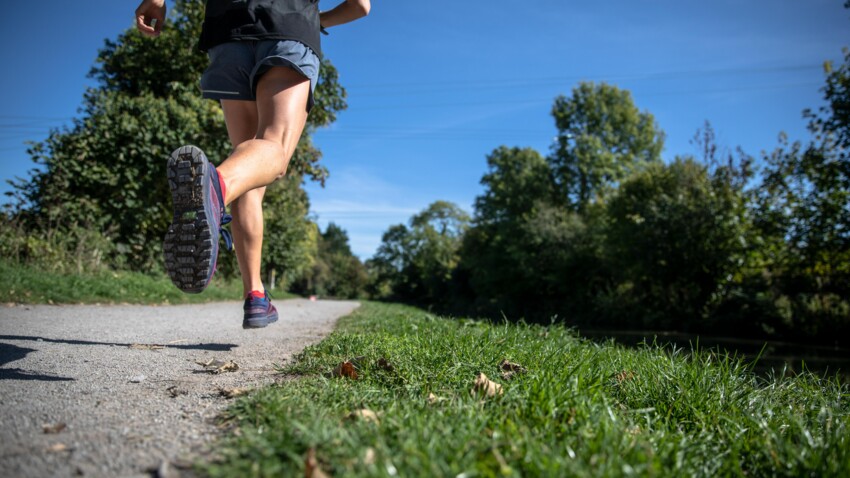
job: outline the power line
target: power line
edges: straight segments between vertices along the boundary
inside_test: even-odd
[[[408,88],[421,86],[432,87],[472,87],[476,88],[496,86],[500,87],[523,86],[541,84],[572,82],[596,78],[604,81],[625,80],[639,80],[648,79],[657,80],[720,75],[737,75],[801,71],[822,69],[822,64],[799,64],[773,67],[746,67],[703,69],[662,71],[663,72],[591,74],[530,78],[460,81],[405,82],[385,83],[372,83],[344,85],[346,89],[367,89]]]

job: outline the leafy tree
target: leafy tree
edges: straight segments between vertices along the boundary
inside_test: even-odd
[[[808,146],[799,141],[790,144],[785,135],[780,136],[780,146],[764,158],[763,183],[756,197],[760,222],[766,236],[782,239],[787,245],[786,253],[777,257],[779,266],[795,276],[799,290],[819,291],[843,294],[850,293],[850,154],[850,50],[845,49],[845,62],[836,70],[828,63],[826,85],[823,89],[826,105],[817,112],[807,110],[803,115],[810,120],[808,127],[814,139]]]
[[[409,288],[406,283],[408,279],[406,270],[411,262],[412,248],[409,228],[402,224],[398,224],[390,227],[382,236],[382,241],[376,253],[366,264],[369,276],[369,283],[368,288],[370,296],[381,299],[405,297]]]
[[[753,205],[757,228],[762,242],[763,283],[764,294],[772,300],[775,313],[783,319],[776,328],[781,333],[826,338],[846,335],[850,329],[850,236],[850,117],[850,49],[844,49],[844,63],[837,67],[828,62],[825,66],[826,82],[823,90],[825,105],[816,111],[808,110],[804,112],[812,138],[807,144],[801,141],[790,142],[782,133],[779,146],[763,158],[762,183],[753,194]]]
[[[403,225],[392,226],[384,235],[382,243],[373,259],[369,262],[372,278],[371,290],[376,293],[389,292],[391,296],[402,300],[439,306],[449,301],[452,278],[459,261],[459,252],[463,236],[469,225],[470,217],[454,204],[437,200],[411,219],[409,228]]]
[[[351,252],[348,235],[345,230],[331,222],[324,232],[319,236],[317,257],[311,268],[307,270],[296,283],[293,288],[297,292],[304,294],[315,294],[321,296],[329,296],[339,298],[358,298],[364,295],[367,279],[366,269],[359,259]]]
[[[706,167],[688,159],[678,159],[669,165],[654,164],[624,181],[608,206],[610,220],[607,237],[609,252],[618,282],[618,315],[641,315],[645,326],[682,327],[701,325],[701,320],[708,316],[709,306],[717,303],[728,294],[730,282],[740,269],[746,252],[744,203],[740,193],[723,181],[713,181]]]
[[[309,202],[306,192],[299,185],[302,181],[300,176],[291,174],[267,187],[264,203],[264,226],[268,234],[263,243],[263,270],[268,274],[280,279],[285,287],[299,278],[317,259],[319,240],[315,224],[308,218]],[[270,276],[268,283],[273,283]]]
[[[509,314],[522,314],[520,304],[528,300],[528,292],[537,285],[539,281],[528,282],[529,277],[536,278],[534,263],[538,248],[529,249],[526,238],[529,232],[525,224],[545,208],[544,215],[552,210],[551,206],[558,198],[549,165],[544,157],[531,148],[510,148],[503,146],[493,151],[487,158],[488,169],[480,181],[485,189],[483,194],[476,198],[474,224],[464,239],[461,255],[462,261],[460,269],[461,281],[467,288],[465,293],[473,304],[473,312],[503,312]]]
[[[590,203],[605,195],[621,180],[645,164],[656,162],[660,159],[664,135],[658,128],[652,115],[647,112],[640,112],[634,104],[629,92],[606,84],[582,83],[573,90],[572,97],[558,96],[551,111],[559,134],[552,148],[551,161],[556,179],[566,203],[573,209],[581,211]]]
[[[169,194],[165,180],[165,157],[180,144],[201,145],[213,161],[224,159],[230,150],[222,113],[216,103],[201,99],[197,84],[208,59],[196,47],[203,11],[204,0],[177,0],[170,12],[170,23],[156,40],[143,38],[133,29],[127,30],[114,41],[107,40],[90,75],[100,84],[85,93],[81,118],[75,119],[72,128],[52,131],[47,139],[32,146],[29,153],[40,168],[33,170],[31,180],[13,183],[19,202],[17,215],[29,230],[77,227],[100,232],[116,244],[111,263],[143,270],[160,268],[161,239],[169,222]],[[330,62],[324,62],[316,94],[317,104],[308,119],[308,126],[290,164],[292,176],[323,181],[328,172],[318,164],[321,156],[308,139],[310,132],[333,121],[337,111],[345,107],[345,93],[337,80],[337,74]],[[269,188],[267,199],[271,205],[307,197],[302,194],[284,192],[282,187]],[[293,262],[277,247],[271,247],[269,259],[276,267]],[[300,181],[287,181],[286,187],[300,189]],[[267,228],[271,239],[277,236],[274,230]],[[289,194],[288,198],[274,198],[276,194]],[[311,259],[304,253],[301,264]],[[303,228],[296,236],[306,237]],[[297,209],[306,211],[306,204]]]

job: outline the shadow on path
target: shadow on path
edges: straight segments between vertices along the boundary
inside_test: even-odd
[[[39,343],[54,343],[89,346],[112,346],[129,347],[134,344],[126,343],[104,342],[68,339],[56,339],[34,336],[0,335],[0,340],[23,341],[29,341]],[[74,378],[47,375],[31,372],[17,368],[0,368],[0,380],[64,381],[74,381]],[[9,343],[0,342],[0,366],[25,358],[29,353],[39,351],[36,349],[20,347]],[[228,352],[239,345],[234,344],[203,343],[199,344],[164,344],[160,347],[188,350],[219,351]]]
[[[15,368],[8,369],[0,368],[0,380],[26,380],[49,381],[73,381],[73,378],[46,375],[29,372],[21,369]],[[22,359],[31,352],[37,351],[34,349],[20,347],[10,344],[0,343],[0,366]]]
[[[37,342],[58,343],[73,345],[94,345],[117,346],[128,347],[135,344],[128,343],[106,342],[92,341],[69,339],[55,339],[42,337],[32,336],[0,335],[0,340],[31,341]],[[201,343],[199,344],[156,344],[166,348],[170,348],[188,350],[220,351],[228,352],[239,345],[236,344]],[[31,351],[30,349],[23,349]]]

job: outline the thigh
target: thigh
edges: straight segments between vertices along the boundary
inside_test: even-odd
[[[283,145],[288,154],[291,155],[299,139],[308,115],[307,108],[308,101],[311,91],[309,79],[289,67],[277,66],[269,69],[258,81],[256,99],[258,118],[258,123],[256,135],[257,139],[264,139],[278,142]]]

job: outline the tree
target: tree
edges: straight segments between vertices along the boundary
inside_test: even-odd
[[[575,210],[582,211],[589,204],[606,195],[621,180],[644,165],[659,161],[664,135],[658,128],[652,115],[647,112],[640,112],[635,106],[629,92],[606,84],[582,83],[573,90],[571,99],[561,96],[556,98],[552,111],[558,134],[550,159],[557,182],[566,205]]]
[[[494,150],[487,158],[488,169],[480,181],[484,188],[483,194],[476,198],[473,226],[464,239],[461,254],[462,259],[459,271],[468,301],[472,303],[473,312],[501,312],[509,314],[523,314],[521,304],[526,302],[529,290],[539,284],[536,280],[529,283],[529,277],[536,277],[533,272],[537,248],[529,249],[527,237],[529,232],[525,224],[543,208],[549,213],[558,199],[549,164],[538,152],[530,148],[510,148],[503,146]]]
[[[740,193],[723,181],[713,181],[706,167],[690,159],[678,159],[669,165],[655,164],[626,179],[610,202],[607,242],[619,290],[619,313],[643,316],[644,326],[673,328],[699,325],[708,315],[710,305],[719,303],[727,294],[731,280],[740,270],[746,252],[744,204]]]
[[[393,297],[410,302],[440,306],[445,305],[450,299],[453,274],[458,265],[461,242],[470,222],[469,215],[455,205],[445,201],[436,201],[410,219],[410,229],[403,225],[392,226],[383,236],[382,243],[373,259],[368,263],[372,274],[372,290],[376,292],[387,291]]]
[[[169,197],[165,176],[165,158],[179,144],[201,145],[212,161],[221,161],[231,150],[222,113],[216,103],[202,99],[196,85],[208,60],[196,47],[204,6],[203,0],[177,0],[170,12],[170,22],[157,39],[144,39],[133,28],[122,33],[116,41],[107,40],[91,73],[100,85],[85,92],[81,118],[75,119],[72,128],[52,131],[46,140],[33,145],[29,152],[39,169],[33,170],[31,180],[13,183],[19,202],[17,214],[30,230],[77,227],[100,232],[116,244],[111,262],[144,271],[160,268],[161,240],[170,220]],[[310,132],[333,121],[337,112],[345,107],[345,92],[338,83],[335,68],[325,61],[316,92],[316,106],[308,119],[308,125],[289,166],[293,177],[323,181],[328,172],[318,163],[322,155],[309,141]],[[287,201],[273,196],[286,193],[278,186],[267,193],[268,202]],[[300,181],[286,181],[287,187],[300,189]],[[266,229],[270,237],[276,237],[275,230]],[[280,257],[276,257],[275,264],[287,263]],[[289,199],[307,196],[292,194]],[[302,254],[302,262],[310,258]]]
[[[367,275],[365,267],[357,257],[353,255],[349,245],[349,239],[346,231],[333,223],[329,223],[324,233],[319,236],[318,247],[318,253],[312,267],[306,270],[294,285],[293,290],[300,293],[351,299],[362,297],[365,291],[367,280]]]
[[[797,292],[823,292],[844,295],[850,294],[850,49],[844,49],[845,61],[837,70],[828,62],[826,84],[823,89],[826,105],[817,112],[806,110],[803,115],[809,120],[808,128],[814,138],[807,146],[799,141],[789,143],[785,135],[780,135],[780,146],[764,158],[763,183],[756,196],[759,219],[764,235],[787,243],[787,249],[778,258],[777,268],[787,270],[789,278],[796,283]]]

